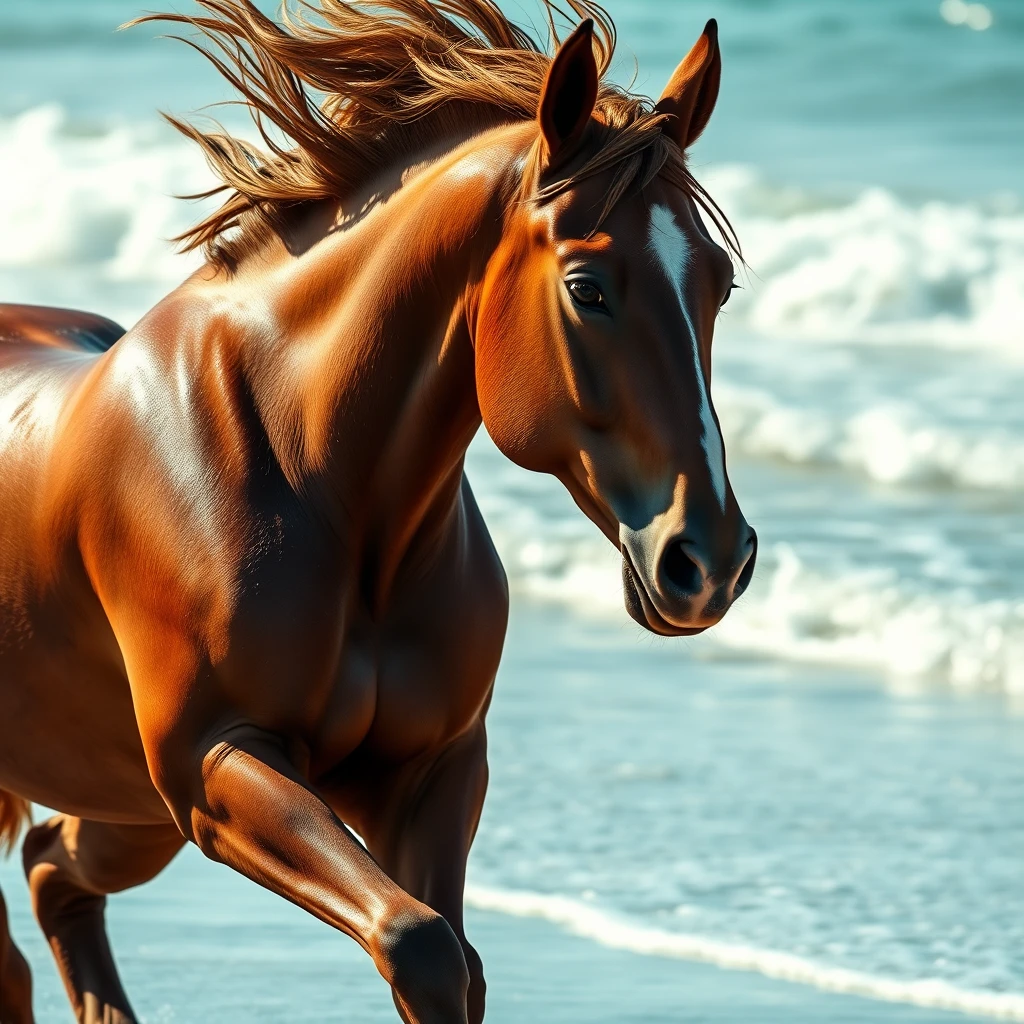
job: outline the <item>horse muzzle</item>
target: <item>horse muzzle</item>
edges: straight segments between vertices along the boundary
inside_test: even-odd
[[[663,541],[645,535],[647,531],[620,530],[620,542],[625,606],[632,618],[651,632],[666,636],[692,636],[716,624],[748,587],[753,574],[757,551],[756,533],[741,519],[734,537],[727,544],[711,544],[701,538],[686,534],[672,536]]]

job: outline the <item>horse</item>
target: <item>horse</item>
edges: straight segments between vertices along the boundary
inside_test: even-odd
[[[661,636],[690,636],[717,623],[751,580],[757,543],[732,491],[710,388],[711,337],[740,253],[727,221],[687,168],[686,151],[708,123],[718,95],[721,61],[715,21],[710,21],[655,103],[605,81],[615,44],[614,23],[591,0],[569,0],[578,26],[560,41],[548,3],[554,55],[485,0],[325,0],[271,20],[247,0],[202,0],[198,15],[151,15],[181,24],[249,104],[267,147],[171,118],[202,149],[220,180],[221,206],[180,239],[207,262],[128,330],[91,313],[13,305],[0,306],[0,835],[13,846],[35,801],[60,813],[26,832],[22,854],[35,914],[54,955],[79,1022],[135,1022],[103,925],[106,896],[151,880],[187,842],[351,937],[372,957],[405,1024],[481,1024],[486,999],[482,962],[464,933],[464,870],[487,788],[486,717],[505,636],[509,585],[463,469],[466,449],[481,424],[513,463],[554,476],[621,554],[625,608],[640,625]],[[0,1022],[32,1022],[30,974],[0,915]]]

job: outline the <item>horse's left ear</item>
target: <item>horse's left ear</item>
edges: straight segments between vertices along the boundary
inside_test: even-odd
[[[599,73],[593,47],[593,19],[586,19],[561,44],[547,73],[538,104],[537,119],[547,147],[549,164],[556,163],[569,154],[581,137],[594,109],[598,92]]]
[[[718,42],[717,21],[711,18],[707,23],[703,33],[673,74],[656,106],[657,112],[673,116],[664,128],[685,151],[698,137],[711,117],[718,95],[721,76],[721,57]]]

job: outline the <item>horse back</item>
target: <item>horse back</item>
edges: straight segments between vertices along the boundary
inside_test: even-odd
[[[51,307],[0,303],[0,343],[29,344],[74,351],[100,353],[109,349],[125,332],[121,326],[105,317],[82,311]]]

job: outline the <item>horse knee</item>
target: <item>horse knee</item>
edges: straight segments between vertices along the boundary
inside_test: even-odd
[[[61,844],[61,829],[63,821],[63,815],[57,815],[39,824],[32,826],[25,835],[22,845],[22,860],[25,874],[27,879],[35,864],[53,850],[56,845]]]
[[[87,884],[76,868],[64,845],[63,831],[64,819],[59,816],[31,828],[26,836],[22,852],[24,872],[29,885],[33,909],[38,922],[45,933],[50,935],[62,924],[86,916],[102,914],[106,900],[103,894]]]
[[[434,915],[412,920],[400,920],[389,927],[381,940],[378,967],[394,989],[396,996],[418,1021],[429,1022],[435,1021],[456,1024],[467,1020],[467,998],[471,977],[464,950],[455,934],[443,917]]]
[[[29,830],[23,845],[23,864],[31,886],[34,874],[43,888],[55,886],[54,873],[45,871],[46,864],[58,869],[55,876],[99,898],[150,881],[177,854],[185,840],[174,826],[135,825],[128,827],[112,826],[71,817],[59,815]]]

